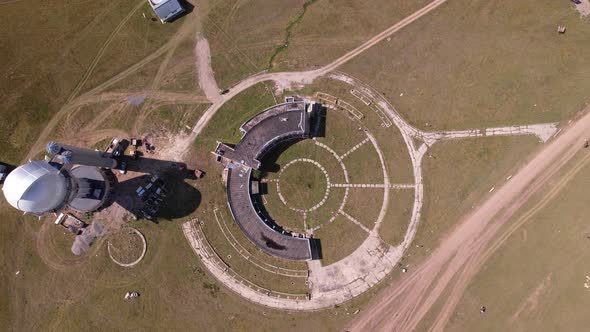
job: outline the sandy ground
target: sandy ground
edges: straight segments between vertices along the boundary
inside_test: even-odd
[[[196,66],[198,69],[198,82],[201,89],[207,98],[212,102],[220,102],[221,97],[218,85],[215,79],[211,64],[210,47],[207,39],[203,38],[198,38],[195,48]]]
[[[356,331],[367,330],[412,331],[439,298],[443,291],[447,289],[453,279],[457,280],[430,330],[438,331],[443,329],[470,280],[485,261],[502,242],[497,243],[492,247],[492,251],[487,250],[489,245],[498,235],[499,228],[510,219],[525,202],[580,149],[590,130],[590,106],[583,111],[587,114],[572,125],[541,151],[498,190],[493,193],[487,200],[462,220],[454,230],[443,240],[438,248],[421,264],[416,267],[407,277],[386,290],[362,313],[350,324],[350,329]],[[504,212],[498,217],[498,211]]]
[[[575,5],[576,10],[577,10],[580,12],[581,16],[586,16],[590,14],[590,0],[581,0],[582,3],[577,5]]]

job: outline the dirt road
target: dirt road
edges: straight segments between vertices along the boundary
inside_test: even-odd
[[[212,100],[213,104],[209,107],[194,127],[192,138],[196,138],[215,113],[224,103],[243,91],[259,83],[266,81],[273,81],[278,85],[282,87],[288,87],[295,84],[309,84],[316,78],[330,72],[367,50],[392,34],[400,30],[428,13],[447,1],[448,0],[435,0],[417,11],[398,22],[382,32],[373,37],[361,45],[329,64],[316,70],[296,72],[263,73],[254,75],[245,79],[232,87],[228,93],[221,96],[216,100]],[[201,72],[201,66],[199,66],[199,72]]]
[[[81,105],[107,100],[118,99],[117,93],[106,93],[101,96],[99,94],[112,85],[124,79],[149,63],[173,49],[185,38],[195,31],[197,22],[196,17],[185,21],[176,34],[165,44],[155,51],[144,58],[118,74],[86,92],[76,97],[82,86],[88,78],[89,74],[86,73],[69,98],[65,105],[57,111],[40,134],[27,155],[23,160],[23,163],[34,156],[38,151],[42,150],[48,137],[62,119]],[[176,100],[183,98],[181,95],[173,95],[167,92],[153,91],[148,90],[129,93],[131,95],[150,94],[150,97],[161,97]],[[111,41],[107,41],[103,46],[95,58],[100,58]],[[208,100],[200,96],[195,96],[198,102],[207,102]],[[122,29],[118,26],[109,38],[113,37]],[[92,72],[95,66],[94,60],[87,72]],[[137,8],[133,8],[128,16],[136,12]],[[127,21],[130,18],[126,17],[120,25]]]
[[[491,246],[492,240],[497,239],[499,230],[530,197],[542,187],[551,176],[556,174],[580,149],[590,130],[590,106],[583,111],[586,115],[576,122],[542,150],[507,182],[464,219],[457,226],[441,243],[437,249],[421,264],[402,280],[384,291],[368,308],[351,323],[350,330],[358,331],[365,330],[410,331],[414,329],[451,283],[456,282],[431,328],[436,331],[442,330],[449,318],[469,282],[484,262],[502,243],[497,241]],[[501,236],[503,242],[508,236]]]
[[[221,99],[220,90],[214,76],[211,63],[210,49],[208,40],[204,38],[198,38],[195,48],[196,68],[198,68],[198,82],[201,89],[207,98],[212,102],[219,102]]]

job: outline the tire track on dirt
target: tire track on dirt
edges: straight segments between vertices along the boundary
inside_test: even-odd
[[[96,67],[98,63],[104,54],[106,50],[116,36],[133,15],[136,11],[144,5],[144,1],[140,1],[129,13],[117,26],[111,33],[107,39],[103,44],[96,55],[88,68],[83,76],[81,80],[72,92],[66,101],[66,104],[71,102],[76,96],[88,80],[90,76]]]
[[[195,28],[197,23],[196,16],[190,16],[183,24],[171,40],[170,46],[165,55],[151,84],[151,91],[158,90],[168,67],[171,59],[179,45]],[[145,121],[148,115],[153,109],[151,100],[149,100],[144,104],[142,105],[133,127],[132,132],[137,133]]]
[[[458,303],[461,297],[464,293],[470,282],[481,269],[487,260],[521,227],[549,203],[565,188],[578,173],[583,168],[590,162],[590,155],[586,156],[555,185],[534,207],[529,210],[496,239],[489,248],[484,251],[475,253],[474,258],[466,267],[464,273],[459,281],[458,281],[434,323],[430,331],[442,331],[446,325]],[[511,210],[510,215],[506,215],[501,219],[509,219],[513,214]],[[497,224],[502,225],[502,223]]]
[[[404,280],[392,286],[376,299],[370,307],[351,324],[352,330],[379,329],[410,331],[415,328],[464,265],[469,266],[475,263],[477,252],[481,252],[497,234],[499,227],[507,221],[535,193],[575,155],[590,128],[590,106],[583,111],[585,115],[539,152],[507,182],[490,196],[478,207],[461,221],[448,236],[443,239],[438,247],[422,264],[418,265],[415,272]],[[442,313],[433,327],[438,329],[443,327],[448,312],[452,311],[455,299],[450,298],[445,305],[446,311]],[[457,297],[468,278],[470,270],[465,270],[459,284],[456,284],[454,293]],[[499,212],[503,212],[500,218],[495,218]]]
[[[275,81],[276,84],[283,87],[289,86],[294,83],[303,84],[311,83],[314,79],[327,73],[334,70],[362,53],[396,32],[402,29],[438,7],[448,0],[434,0],[428,4],[370,39],[361,45],[329,64],[316,70],[296,72],[285,72],[269,73],[263,72],[249,77],[243,80],[231,88],[229,92],[223,96],[219,102],[215,102],[206,111],[193,128],[193,133],[191,139],[196,138],[217,111],[224,103],[234,97],[241,92],[259,83],[266,81]]]
[[[107,6],[97,15],[91,20],[91,22],[86,25],[80,32],[76,33],[70,44],[62,50],[61,55],[64,56],[67,54],[81,41],[92,31],[97,24],[101,23],[104,17],[113,9],[120,3],[113,1]]]

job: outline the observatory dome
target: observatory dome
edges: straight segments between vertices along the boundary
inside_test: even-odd
[[[17,168],[8,175],[5,181],[3,188],[4,195],[9,203],[14,207],[25,212],[39,214],[53,210],[60,206],[66,199],[68,191],[68,182],[65,176],[47,162],[45,161],[33,161]]]

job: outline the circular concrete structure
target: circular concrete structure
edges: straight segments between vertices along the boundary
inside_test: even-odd
[[[310,212],[315,210],[323,205],[327,199],[329,195],[330,191],[330,178],[328,173],[324,167],[319,163],[313,160],[304,158],[300,158],[291,161],[281,168],[279,176],[279,180],[277,183],[277,188],[279,196],[284,205],[293,210],[299,212]],[[281,177],[290,167],[297,163],[306,163],[311,164],[319,169],[322,173],[325,178],[326,182],[326,187],[323,196],[317,203],[310,207],[305,208],[295,207],[291,206],[294,204],[289,204],[289,200],[281,192],[281,186],[280,188]]]
[[[126,263],[120,262],[120,261],[113,257],[112,250],[112,245],[110,241],[110,239],[107,243],[107,247],[110,259],[115,263],[120,266],[125,267],[131,267],[137,264],[144,258],[147,251],[147,243],[145,238],[143,234],[138,230],[134,228],[129,228],[128,230],[130,234],[134,234],[140,238],[143,247],[139,256],[137,259],[130,263]]]

